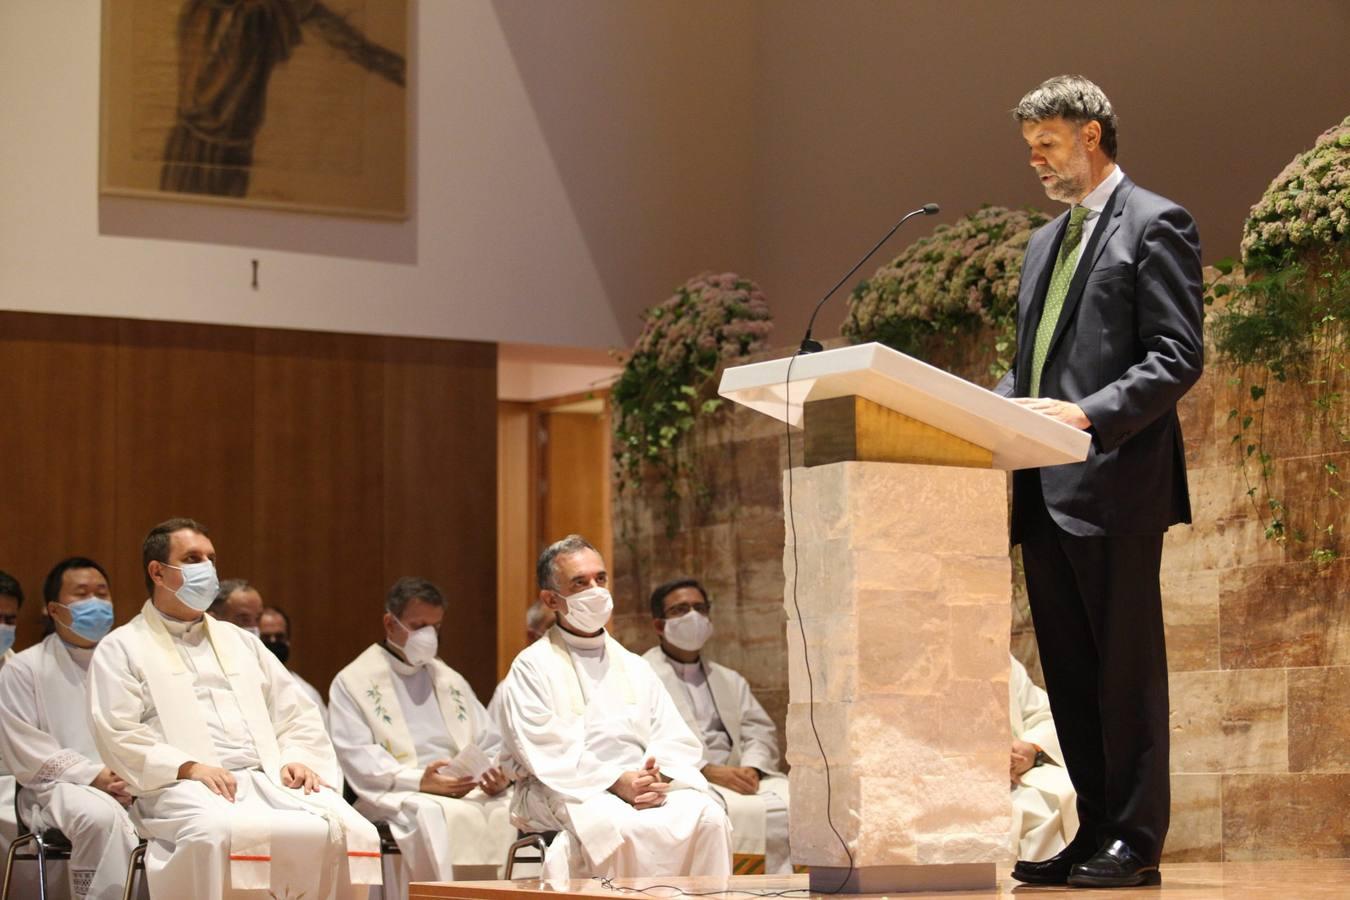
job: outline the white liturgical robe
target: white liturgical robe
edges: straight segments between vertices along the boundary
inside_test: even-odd
[[[744,676],[707,658],[688,664],[672,659],[658,645],[643,655],[663,683],[687,724],[703,740],[703,764],[749,767],[761,771],[758,793],[748,796],[719,785],[711,785],[724,802],[733,827],[733,851],[738,854],[763,855],[767,874],[791,874],[792,868],[788,838],[788,779],[781,773],[776,729],[770,717],[753,695]]]
[[[15,780],[13,774],[4,758],[3,748],[0,748],[0,854],[7,854],[10,842],[17,836],[17,823],[14,812],[14,802]],[[3,676],[4,667],[15,655],[11,648],[0,655],[0,677]]]
[[[168,618],[147,601],[140,615],[104,638],[96,651],[90,673],[90,713],[95,741],[105,762],[126,779],[136,797],[132,817],[147,840],[146,874],[152,896],[215,900],[226,897],[303,897],[318,900],[366,896],[366,885],[380,882],[380,857],[376,829],[329,787],[310,795],[282,785],[280,771],[285,764],[306,764],[328,785],[337,783],[339,765],[317,709],[296,687],[293,678],[257,638],[228,623],[208,617],[190,623]],[[190,761],[231,770],[239,786],[233,803],[196,781],[178,779],[179,768]]]
[[[517,656],[501,689],[500,725],[505,752],[519,776],[512,813],[518,827],[536,831],[559,831],[546,856],[544,874],[548,879],[597,875],[615,877],[686,875],[728,876],[731,868],[730,824],[698,769],[703,750],[649,666],[603,633],[593,638],[579,637],[556,627]],[[638,810],[608,790],[624,772],[640,770],[648,757],[653,758],[671,786],[664,806]]]
[[[125,808],[109,794],[91,785],[103,769],[88,723],[88,670],[94,650],[69,646],[54,633],[40,643],[18,654],[0,672],[0,750],[22,788],[18,802],[27,825],[32,829],[59,828],[69,839],[73,848],[67,870],[71,896],[78,898],[120,898],[131,852],[140,841]]]
[[[1009,683],[1011,731],[1014,738],[1038,746],[1050,758],[1050,763],[1033,767],[1021,776],[1021,784],[1012,786],[1012,842],[1019,859],[1035,861],[1047,859],[1062,850],[1077,832],[1078,822],[1075,791],[1065,768],[1046,692],[1035,684],[1021,663],[1012,658]]]
[[[358,797],[357,809],[373,819],[386,821],[401,850],[399,883],[496,878],[516,834],[510,820],[510,789],[491,797],[477,787],[460,799],[420,792],[420,782],[426,766],[439,759],[451,759],[472,743],[495,763],[500,750],[499,733],[466,680],[438,658],[422,666],[411,666],[376,643],[338,674],[330,688],[330,723],[334,744],[348,782]]]

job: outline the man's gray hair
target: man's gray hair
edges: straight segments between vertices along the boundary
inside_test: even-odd
[[[552,611],[537,600],[527,608],[525,619],[527,629],[533,633],[537,634],[541,634],[543,630],[541,626],[543,625],[547,617],[551,615]]]
[[[208,610],[214,615],[223,610],[230,596],[236,591],[252,589],[252,585],[244,578],[233,578],[220,582],[217,594]]]
[[[1117,117],[1107,96],[1095,83],[1080,75],[1059,75],[1047,80],[1024,96],[1013,110],[1014,117],[1018,122],[1039,121],[1059,117],[1080,125],[1096,120],[1102,129],[1101,148],[1113,161],[1117,154]]]
[[[410,576],[405,576],[400,578],[392,585],[387,594],[385,604],[385,610],[400,619],[407,606],[414,598],[435,607],[443,608],[447,605],[443,594],[434,584],[425,578]]]
[[[599,552],[589,541],[577,534],[571,534],[545,548],[538,560],[536,571],[538,586],[543,590],[557,591],[556,579],[556,559],[560,556],[565,556],[588,549]]]

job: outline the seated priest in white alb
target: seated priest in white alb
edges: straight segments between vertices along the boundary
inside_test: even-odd
[[[1034,683],[1022,663],[1012,657],[1009,682],[1011,727],[1013,738],[1010,767],[1013,814],[1012,843],[1018,859],[1038,861],[1050,858],[1066,847],[1076,834],[1078,827],[1076,793],[1064,764],[1046,692]]]
[[[235,578],[222,581],[215,599],[207,612],[214,617],[231,623],[259,638],[276,655],[278,650],[269,639],[269,633],[263,631],[263,623],[269,619],[269,612],[277,612],[272,608],[266,607],[258,589],[244,578]],[[327,712],[325,703],[317,690],[288,667],[299,688],[319,709],[327,724]],[[285,630],[289,634],[289,620],[285,621]],[[278,659],[286,666],[287,660],[278,655]],[[269,623],[275,631],[275,623]]]
[[[386,821],[401,850],[399,882],[404,893],[409,882],[495,879],[517,834],[510,822],[510,783],[496,765],[501,748],[499,734],[467,681],[438,657],[438,634],[448,610],[442,591],[424,578],[404,577],[391,586],[384,604],[383,641],[373,644],[336,676],[330,688],[332,737],[346,777],[358,798],[357,809],[373,819]]]
[[[16,655],[12,648],[15,640],[18,616],[24,597],[21,585],[12,575],[0,570],[0,676],[6,664]],[[0,860],[8,853],[9,844],[18,835],[14,809],[15,780],[0,750]]]
[[[788,839],[788,781],[781,771],[776,727],[740,674],[707,658],[702,649],[713,633],[707,592],[697,580],[686,578],[668,582],[654,589],[649,606],[660,643],[644,655],[671,695],[677,709],[703,744],[702,773],[724,801],[733,827],[733,851],[738,855],[763,856],[766,874],[792,873]]]
[[[537,575],[543,604],[559,613],[556,626],[517,656],[502,687],[500,718],[506,757],[517,777],[513,817],[521,829],[559,832],[545,856],[544,877],[549,880],[595,876],[728,876],[731,868],[730,824],[699,770],[702,748],[648,664],[616,643],[604,630],[613,608],[603,558],[583,537],[574,534],[548,547],[538,560]]]
[[[381,879],[379,845],[375,828],[330,786],[338,782],[338,764],[317,708],[299,691],[289,673],[256,637],[231,624],[202,615],[216,596],[215,549],[204,527],[191,519],[172,519],[153,528],[143,543],[142,561],[151,598],[131,622],[113,631],[98,647],[91,667],[89,712],[99,753],[136,795],[132,817],[149,843],[144,865],[151,896],[211,900],[227,897],[358,898]]]
[[[51,633],[40,643],[18,654],[0,670],[0,751],[21,786],[19,805],[27,825],[34,830],[57,827],[69,838],[72,848],[67,870],[71,896],[78,898],[120,898],[131,854],[139,840],[126,808],[132,801],[126,782],[101,762],[87,718],[89,666],[96,647],[112,627],[114,616],[106,573],[96,561],[76,556],[56,564],[44,583],[45,616],[49,617]]]

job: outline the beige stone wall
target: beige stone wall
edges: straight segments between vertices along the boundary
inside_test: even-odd
[[[1265,538],[1242,473],[1233,465],[1229,414],[1242,390],[1232,370],[1213,365],[1181,404],[1195,523],[1169,531],[1163,562],[1163,589],[1171,678],[1174,817],[1166,854],[1171,861],[1350,856],[1350,558],[1318,568]],[[712,591],[717,635],[708,649],[716,658],[743,672],[778,723],[786,718],[787,674],[782,558],[784,533],[780,479],[786,456],[781,424],[736,408],[696,434],[696,468],[708,491],[701,503],[685,502],[675,538],[665,538],[657,485],[615,500],[616,635],[638,650],[655,643],[644,606],[652,585],[687,572],[703,578]],[[1333,510],[1324,498],[1327,461],[1350,473],[1350,451],[1311,409],[1314,387],[1271,385],[1265,440],[1276,457],[1275,492],[1295,511],[1317,509],[1325,522]],[[936,364],[988,385],[988,359],[971,350],[980,340],[935,353]],[[1039,677],[1025,596],[1014,584],[1012,626],[1013,652]],[[1329,388],[1350,392],[1350,379],[1342,372]]]

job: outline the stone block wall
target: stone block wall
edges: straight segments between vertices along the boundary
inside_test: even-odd
[[[1170,530],[1165,543],[1162,581],[1170,671],[1174,813],[1166,858],[1182,861],[1350,856],[1350,557],[1319,567],[1306,561],[1306,550],[1287,550],[1263,536],[1265,525],[1247,494],[1249,484],[1234,462],[1229,413],[1246,387],[1231,369],[1213,364],[1180,405],[1195,523]],[[781,730],[787,709],[788,650],[782,601],[784,532],[781,479],[788,452],[782,424],[740,408],[728,410],[694,432],[694,466],[706,495],[682,505],[674,537],[665,536],[660,486],[653,482],[615,498],[615,635],[638,651],[655,644],[645,600],[653,586],[666,578],[689,573],[706,581],[713,596],[716,635],[708,647],[710,655],[744,673]],[[1312,409],[1312,399],[1325,389],[1291,383],[1270,386],[1265,442],[1276,458],[1273,490],[1292,510],[1316,510],[1324,523],[1334,511],[1325,497],[1327,462],[1350,474],[1350,450]],[[986,386],[991,383],[986,337],[980,336],[930,355],[931,362]],[[1013,652],[1039,681],[1035,642],[1014,552],[1011,633]],[[1347,374],[1331,372],[1328,389],[1350,393]],[[801,464],[800,438],[792,442],[794,461]]]

